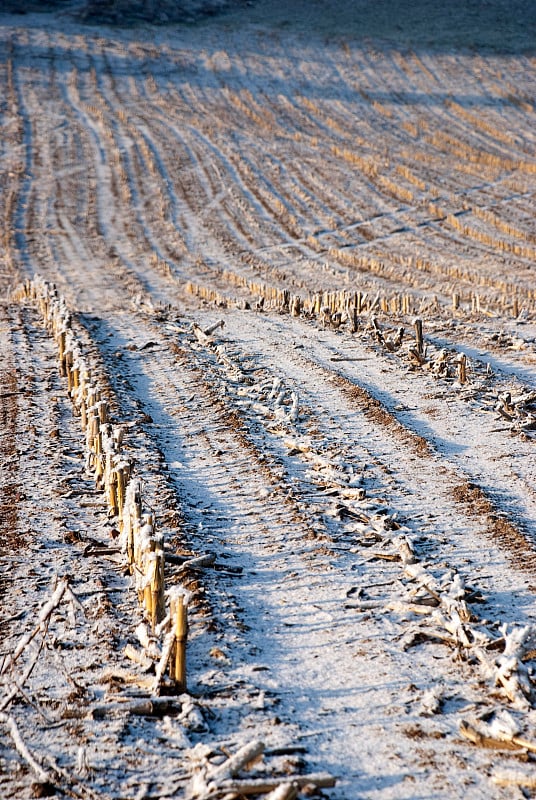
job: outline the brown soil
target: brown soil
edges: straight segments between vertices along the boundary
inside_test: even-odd
[[[16,432],[18,412],[18,387],[16,369],[12,359],[12,353],[9,351],[2,354],[3,358],[0,368],[0,519],[0,556],[8,550],[17,546],[18,540],[17,524],[18,520],[18,505],[20,498],[20,487],[17,479],[18,467],[18,459],[16,443]],[[5,305],[0,305],[0,325],[7,327],[10,323],[8,311]],[[5,580],[0,577],[0,597],[3,592]]]
[[[465,513],[485,520],[491,537],[505,550],[513,566],[533,574],[536,569],[536,554],[532,545],[527,539],[526,535],[511,522],[498,514],[496,506],[482,488],[472,483],[468,482],[454,488],[453,495],[455,500],[464,506]]]

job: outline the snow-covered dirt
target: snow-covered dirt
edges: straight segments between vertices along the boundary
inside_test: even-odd
[[[507,21],[502,3],[433,5],[429,18],[397,3],[390,16],[370,3],[270,3],[258,0],[194,24],[128,28],[84,25],[66,8],[49,14],[0,15],[0,291],[0,797],[52,796],[117,799],[326,796],[333,800],[425,798],[508,798],[534,795],[536,738],[536,497],[535,80],[533,4],[514,3]],[[71,316],[69,327],[100,389],[164,542],[166,586],[186,590],[188,604],[187,692],[157,675],[165,640],[144,640],[144,614],[122,546],[121,524],[88,468],[88,439],[69,394],[52,328],[30,288],[54,284]],[[233,771],[229,759],[250,744],[257,762]]]

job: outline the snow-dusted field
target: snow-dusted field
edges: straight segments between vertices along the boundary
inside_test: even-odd
[[[0,15],[0,626],[0,797],[58,796],[115,799],[323,796],[331,800],[530,797],[536,784],[536,549],[536,283],[536,126],[532,4],[490,4],[455,22],[457,4],[438,6],[429,17],[364,3],[258,3],[194,25],[120,28],[84,26],[68,13]],[[87,467],[86,439],[58,368],[57,348],[38,308],[16,288],[36,274],[56,286],[72,315],[72,330],[104,396],[164,543],[166,584],[188,590],[187,694],[154,679],[164,640],[156,638],[141,665],[124,653],[142,653],[139,624],[144,620],[113,515]],[[255,741],[264,743],[263,759],[218,783],[229,756]],[[26,647],[22,647],[54,591],[65,593]],[[178,563],[205,554],[216,556],[203,565]]]

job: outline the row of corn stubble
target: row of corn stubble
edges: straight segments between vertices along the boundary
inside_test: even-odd
[[[92,475],[98,488],[104,491],[109,516],[115,518],[120,532],[121,551],[132,576],[147,625],[138,626],[137,632],[142,645],[156,663],[153,693],[161,692],[165,680],[170,690],[178,693],[186,691],[186,652],[188,591],[181,586],[174,585],[166,591],[166,580],[163,535],[157,531],[154,512],[144,507],[142,478],[137,474],[134,460],[126,456],[122,449],[125,427],[112,421],[108,403],[87,359],[81,343],[73,329],[71,313],[55,285],[35,275],[33,280],[28,280],[13,292],[14,300],[35,306],[41,315],[48,332],[56,343],[60,376],[65,379],[74,414],[79,420],[85,440],[85,463],[88,474]],[[128,648],[128,655],[136,660],[136,649]],[[139,661],[147,660],[144,654],[140,654]]]

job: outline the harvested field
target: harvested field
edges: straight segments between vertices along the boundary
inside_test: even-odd
[[[529,2],[445,5],[346,3],[258,3],[226,3],[227,12],[205,19],[196,14],[183,24],[96,26],[83,3],[67,2],[46,13],[0,14],[0,630],[0,780],[2,798],[61,797],[115,800],[326,797],[330,800],[533,796],[536,783],[536,283],[536,149],[534,10]]]

